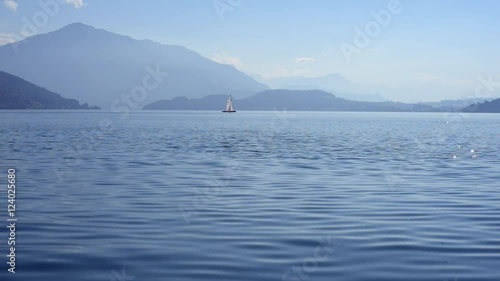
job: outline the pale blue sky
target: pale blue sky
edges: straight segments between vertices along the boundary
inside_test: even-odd
[[[367,92],[380,92],[387,98],[404,101],[433,100],[474,96],[474,89],[478,83],[478,77],[492,75],[494,81],[500,81],[500,16],[500,1],[400,0],[399,13],[392,13],[390,22],[371,38],[371,42],[347,61],[339,46],[343,42],[354,47],[355,28],[363,29],[374,20],[373,12],[389,9],[391,0],[341,1],[323,0],[159,0],[133,1],[129,0],[57,0],[58,11],[37,29],[37,33],[49,32],[72,22],[80,22],[139,39],[149,39],[163,43],[183,45],[211,59],[233,64],[243,71],[268,77],[301,75],[308,76],[318,76],[337,72]],[[57,3],[52,0],[0,0],[0,44],[22,35],[24,18],[34,22],[34,16],[44,10],[40,3]],[[233,4],[228,10],[217,12],[214,3],[221,8]],[[492,95],[500,96],[500,90]]]

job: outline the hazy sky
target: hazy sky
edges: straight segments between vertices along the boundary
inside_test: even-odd
[[[43,33],[57,29],[73,22],[80,22],[139,39],[149,39],[163,43],[183,45],[205,56],[221,62],[229,63],[248,73],[269,77],[302,75],[315,76],[338,73],[367,92],[381,92],[386,98],[403,101],[434,100],[452,98],[473,97],[480,76],[500,82],[500,1],[419,0],[368,0],[364,1],[300,0],[152,0],[137,1],[127,0],[0,0],[0,45],[32,33]],[[52,8],[47,11],[42,3],[49,3]],[[28,21],[36,28],[26,28]],[[363,34],[354,39],[360,29]],[[500,96],[500,90],[492,96]]]

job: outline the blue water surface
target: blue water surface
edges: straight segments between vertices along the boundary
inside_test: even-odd
[[[452,113],[399,113],[247,112],[228,114],[201,111],[139,112],[123,115],[98,111],[0,111],[0,165],[2,176],[1,223],[7,225],[7,168],[16,168],[17,184],[16,275],[7,272],[7,229],[2,226],[0,279],[30,281],[147,280],[311,280],[436,280],[500,280],[500,115]]]

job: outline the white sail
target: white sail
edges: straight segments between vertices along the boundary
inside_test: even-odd
[[[235,111],[233,106],[231,94],[228,98],[225,110],[226,112],[230,112]]]

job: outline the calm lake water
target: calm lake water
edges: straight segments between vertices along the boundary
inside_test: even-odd
[[[105,112],[61,111],[0,111],[0,153],[2,173],[1,225],[1,280],[49,280],[53,281],[106,280],[126,281],[171,280],[435,280],[500,280],[500,115],[397,113],[240,112],[233,114],[214,112],[139,112],[125,116]],[[9,167],[17,169],[17,258],[15,279],[7,274],[6,171]]]

